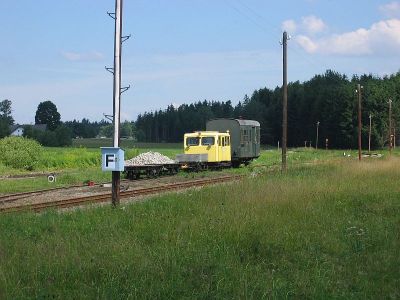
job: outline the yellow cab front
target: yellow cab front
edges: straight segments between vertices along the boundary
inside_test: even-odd
[[[231,157],[230,136],[229,132],[223,133],[215,131],[198,131],[200,132],[188,133],[184,135],[184,154],[208,154],[208,162],[226,162],[231,161]]]

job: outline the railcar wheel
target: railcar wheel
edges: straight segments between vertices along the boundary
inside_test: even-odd
[[[240,166],[240,162],[238,161],[232,161],[232,167],[234,168],[238,168]]]

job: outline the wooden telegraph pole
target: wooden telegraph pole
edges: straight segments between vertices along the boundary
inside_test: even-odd
[[[319,132],[319,126],[320,122],[318,121],[316,124],[316,150],[318,150],[318,146]]]
[[[287,42],[288,38],[287,33],[285,30],[283,33],[282,46],[283,44],[283,99],[282,132],[282,165],[281,169],[284,173],[287,169]]]
[[[373,115],[369,114],[369,135],[368,150],[370,154],[371,151],[371,138],[372,122],[372,116]]]
[[[361,161],[361,150],[362,146],[361,133],[362,128],[361,113],[361,99],[362,99],[361,95],[361,91],[363,87],[359,83],[357,86],[358,104],[358,151],[359,161]]]
[[[392,148],[392,101],[390,98],[388,102],[389,104],[389,152],[391,156]]]

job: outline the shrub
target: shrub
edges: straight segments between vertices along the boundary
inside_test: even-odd
[[[9,167],[21,169],[31,170],[35,168],[42,154],[42,146],[37,142],[33,140],[21,137],[6,137],[0,141],[0,151],[1,155],[0,159],[2,163]]]

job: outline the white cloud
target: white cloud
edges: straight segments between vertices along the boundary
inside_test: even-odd
[[[300,35],[296,37],[297,43],[305,50],[310,53],[334,54],[347,55],[387,54],[400,51],[400,19],[391,19],[375,23],[368,29],[361,28],[350,32],[323,37],[318,39],[314,39],[305,35]]]
[[[400,2],[394,1],[395,2],[388,3],[380,6],[379,9],[385,16],[390,17],[400,17]]]
[[[295,39],[300,46],[304,48],[307,52],[312,53],[316,52],[318,47],[315,42],[313,42],[309,37],[302,35],[300,35],[295,38]]]
[[[322,19],[315,17],[317,16],[311,15],[302,18],[302,26],[305,31],[311,34],[319,33],[325,30],[327,26],[325,24]]]
[[[291,19],[287,20],[285,20],[282,24],[282,30],[286,31],[292,34],[296,31],[297,27],[297,25],[295,21]]]
[[[61,53],[63,57],[70,61],[88,61],[101,60],[105,57],[104,56],[102,53],[95,51],[86,53],[72,52],[65,51]]]

